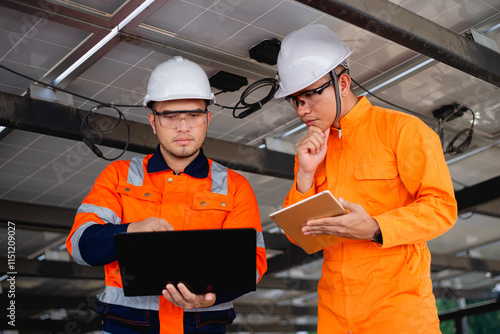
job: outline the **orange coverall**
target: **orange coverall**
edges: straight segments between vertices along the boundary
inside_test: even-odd
[[[105,265],[105,292],[99,296],[102,306],[103,330],[111,332],[146,332],[151,333],[152,323],[160,326],[160,333],[178,334],[183,332],[183,312],[196,312],[196,326],[201,326],[205,323],[231,322],[234,314],[231,300],[206,308],[185,311],[166,300],[163,296],[125,297],[118,264],[113,255],[116,256],[112,235],[102,228],[126,231],[126,224],[141,221],[150,217],[163,218],[177,230],[237,228],[255,228],[257,232],[257,256],[256,281],[260,280],[267,268],[266,255],[257,201],[248,181],[239,174],[205,157],[202,150],[193,163],[177,176],[167,167],[158,148],[155,154],[144,157],[137,157],[129,161],[115,161],[108,166],[97,179],[91,191],[84,200],[77,213],[74,225],[67,239],[67,249],[77,262],[84,265]],[[84,238],[90,228],[98,228],[97,232],[90,237]],[[158,258],[165,259],[176,254],[165,254]],[[102,260],[101,252],[111,254]]]
[[[366,97],[362,97],[351,111],[340,120],[341,130],[330,128],[326,157],[316,170],[314,185],[308,192],[302,194],[297,191],[295,181],[285,200],[284,207],[295,203],[323,190],[330,190],[337,198],[341,197],[350,202],[360,204],[379,224],[383,237],[383,246],[368,240],[346,240],[325,249],[322,275],[318,287],[318,333],[361,333],[365,334],[394,333],[403,334],[440,333],[437,313],[430,275],[431,258],[426,241],[445,233],[456,223],[457,208],[452,184],[439,139],[435,132],[417,118],[407,114],[378,107],[372,106]],[[295,174],[298,168],[298,161],[296,157]]]

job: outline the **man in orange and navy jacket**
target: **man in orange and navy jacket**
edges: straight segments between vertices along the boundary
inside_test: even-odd
[[[198,65],[179,56],[159,65],[151,75],[144,104],[152,113],[148,115],[150,123],[160,142],[154,154],[111,163],[98,177],[92,189],[78,209],[74,225],[67,239],[66,247],[78,264],[94,266],[105,266],[105,291],[100,295],[96,309],[102,319],[103,333],[225,333],[225,326],[233,321],[235,317],[232,300],[242,295],[229,293],[194,295],[181,282],[176,286],[169,284],[156,296],[125,297],[112,236],[117,233],[199,229],[254,228],[257,232],[257,253],[256,282],[260,280],[267,268],[266,255],[257,202],[248,181],[241,175],[207,158],[201,148],[206,136],[211,114],[206,108],[214,99],[206,74]],[[159,258],[164,259],[176,254],[162,254]],[[161,260],[158,265],[168,265],[168,261]]]

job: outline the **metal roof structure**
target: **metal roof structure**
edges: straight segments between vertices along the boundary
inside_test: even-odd
[[[150,73],[160,63],[178,54],[201,65],[210,77],[222,71],[246,78],[249,84],[230,92],[211,87],[219,104],[211,107],[212,119],[204,149],[207,156],[241,172],[248,179],[257,195],[265,237],[269,269],[256,291],[234,301],[238,317],[228,332],[276,333],[315,332],[316,323],[317,282],[321,274],[321,254],[308,255],[290,243],[267,215],[280,208],[293,180],[293,150],[304,131],[292,108],[283,100],[271,100],[245,118],[234,118],[232,110],[249,86],[262,79],[276,77],[276,66],[250,58],[249,49],[266,40],[282,40],[288,33],[312,23],[325,24],[355,49],[349,60],[356,95],[366,94],[371,103],[412,113],[443,135],[443,149],[454,148],[446,156],[459,204],[459,219],[451,231],[429,242],[432,258],[432,277],[436,297],[458,306],[440,313],[441,321],[450,321],[459,333],[466,333],[463,317],[498,310],[500,305],[500,19],[499,0],[354,0],[350,1],[236,0],[37,0],[5,0],[0,3],[0,125],[0,173],[0,235],[2,275],[10,271],[8,253],[10,227],[15,226],[15,258],[16,328],[3,324],[1,330],[22,333],[52,333],[77,328],[84,334],[99,330],[100,321],[92,310],[95,295],[104,287],[102,268],[77,266],[63,247],[77,208],[99,174],[109,162],[98,158],[83,144],[80,125],[87,112],[102,102],[119,106],[130,125],[130,141],[124,124],[96,138],[105,157],[115,157],[129,144],[120,160],[153,152],[157,142],[147,122],[147,110],[129,105],[141,105]],[[432,111],[455,104],[469,108],[462,115],[440,124]],[[96,124],[114,124],[117,115],[109,108],[93,114]],[[270,91],[267,85],[246,97],[248,103],[257,103]],[[2,276],[0,300],[9,303],[10,280]],[[468,147],[460,147],[473,123],[474,134]],[[46,84],[55,85],[59,90],[47,88]]]

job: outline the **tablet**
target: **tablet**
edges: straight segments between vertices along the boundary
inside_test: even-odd
[[[309,254],[315,253],[336,243],[341,242],[345,238],[329,235],[322,235],[318,236],[304,235],[301,229],[306,224],[308,220],[318,218],[337,216],[347,213],[342,206],[331,193],[327,190],[314,195],[308,198],[280,210],[269,215],[270,219],[272,220],[286,232],[288,236],[292,239],[305,251]]]
[[[160,295],[167,283],[177,284],[182,281],[194,294],[203,294],[209,292],[248,292],[256,290],[256,230],[252,228],[240,229],[194,230],[130,233],[119,233],[114,236],[115,245],[125,296],[137,296]]]

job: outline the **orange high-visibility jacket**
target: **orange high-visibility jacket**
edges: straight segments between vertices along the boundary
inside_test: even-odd
[[[288,206],[323,190],[330,190],[334,196],[343,198],[350,202],[359,204],[379,223],[383,237],[382,247],[368,240],[348,240],[325,249],[322,273],[318,288],[318,333],[374,333],[425,334],[440,333],[437,313],[430,275],[430,264],[431,258],[426,241],[443,234],[454,225],[457,215],[457,207],[450,175],[443,154],[440,141],[436,133],[417,118],[403,113],[372,106],[366,97],[362,97],[351,111],[340,120],[341,130],[331,128],[328,140],[327,155],[316,171],[314,185],[307,193],[302,194],[297,191],[295,182],[285,199],[284,206]],[[298,162],[296,158],[295,169],[297,173]]]
[[[66,241],[67,248],[77,263],[85,265],[105,265],[105,290],[99,297],[102,307],[99,312],[103,319],[103,330],[111,332],[124,332],[125,328],[133,328],[133,332],[140,332],[141,328],[147,329],[159,322],[160,333],[178,334],[183,332],[183,312],[198,312],[196,319],[203,318],[207,323],[220,321],[220,319],[206,319],[208,314],[218,314],[226,321],[230,322],[234,313],[231,300],[216,304],[212,307],[192,310],[184,310],[170,303],[162,296],[125,297],[112,237],[117,232],[125,232],[128,225],[151,217],[163,218],[177,230],[239,228],[255,228],[257,232],[257,257],[256,278],[258,282],[267,269],[266,255],[257,202],[251,186],[243,176],[205,157],[202,151],[186,169],[177,175],[166,165],[158,147],[155,154],[111,163],[98,177],[92,189],[78,209],[74,225]],[[164,254],[159,257],[168,261],[168,257],[175,257],[175,254]]]

